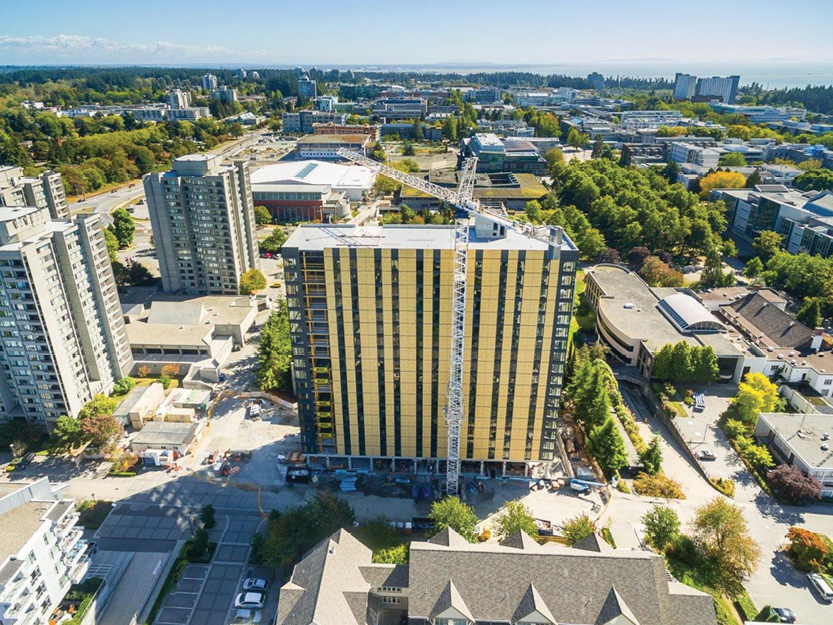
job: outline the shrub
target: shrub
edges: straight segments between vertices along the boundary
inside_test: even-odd
[[[115,395],[125,395],[131,391],[135,386],[136,382],[133,378],[128,376],[121,379],[115,383],[113,391]]]
[[[265,550],[265,538],[261,533],[256,533],[252,536],[251,543],[251,548],[248,563],[254,565],[262,565],[266,563]]]
[[[662,474],[653,476],[641,472],[633,482],[633,489],[637,494],[645,496],[660,497],[671,499],[685,499],[680,483]]]
[[[710,478],[710,483],[721,493],[729,497],[734,497],[735,487],[734,481],[728,478],[715,478]]]
[[[101,500],[92,501],[88,500],[78,502],[76,507],[79,514],[79,519],[78,523],[86,529],[98,529],[113,509],[112,502]]]
[[[595,532],[595,526],[593,522],[587,514],[582,514],[565,522],[562,529],[564,537],[568,545],[571,546],[583,539],[591,535]]]
[[[203,524],[206,528],[210,529],[214,527],[216,523],[215,514],[215,507],[211,504],[205,504],[201,509],[200,515],[200,519]]]
[[[631,489],[629,488],[627,484],[624,480],[620,479],[617,485],[617,489],[621,492],[626,494],[630,494],[631,493]]]
[[[151,371],[150,367],[146,365],[143,365],[138,368],[137,373],[139,377],[144,378],[148,377],[150,375]]]
[[[171,387],[172,380],[169,376],[165,375],[161,375],[159,379],[163,387],[163,389],[167,390]]]
[[[383,549],[373,553],[372,558],[372,563],[395,564],[408,564],[409,556],[409,544],[401,544],[387,549]]]
[[[756,609],[752,600],[746,592],[744,592],[735,600],[735,606],[737,609],[744,622],[748,622],[755,621],[759,611]]]
[[[729,439],[734,439],[740,436],[747,434],[749,428],[740,420],[728,418],[723,424],[722,428],[724,432]]]

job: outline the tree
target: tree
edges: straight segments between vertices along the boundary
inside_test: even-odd
[[[645,527],[645,540],[647,544],[659,553],[663,553],[667,545],[673,543],[680,534],[681,523],[677,514],[674,510],[666,506],[656,504],[641,518]]]
[[[721,251],[724,256],[731,257],[737,257],[739,252],[736,243],[731,239],[726,239],[721,246]]]
[[[638,246],[633,248],[632,248],[628,254],[628,263],[634,270],[639,271],[642,267],[645,260],[651,255],[650,250],[642,246]]]
[[[761,412],[772,412],[778,404],[779,394],[778,387],[761,373],[747,373],[738,387],[738,394],[732,401],[732,405],[742,421],[753,424]]]
[[[762,176],[761,176],[759,168],[756,167],[752,173],[747,177],[746,184],[746,188],[754,189],[757,186],[763,184]]]
[[[595,526],[593,522],[587,514],[582,514],[565,522],[562,528],[562,532],[568,546],[572,546],[587,537],[595,534]]]
[[[666,263],[656,256],[648,256],[644,261],[639,272],[640,276],[651,286],[669,287],[682,286],[684,282],[682,273],[673,269]]]
[[[692,525],[694,532],[693,541],[699,552],[710,565],[713,587],[733,597],[737,596],[743,591],[741,579],[754,572],[761,557],[761,550],[757,542],[752,538],[742,509],[721,497],[717,497],[710,502],[698,508]]]
[[[603,139],[600,134],[596,139],[594,143],[591,155],[592,158],[601,158],[604,152],[605,143]]]
[[[438,533],[446,528],[451,528],[469,542],[477,542],[476,526],[478,519],[472,508],[455,497],[446,497],[432,504],[429,517],[433,524],[433,534]]]
[[[214,527],[216,522],[215,517],[215,509],[213,505],[209,503],[205,505],[201,508],[200,515],[200,520],[204,526],[209,529]]]
[[[539,224],[543,222],[544,214],[540,202],[533,200],[526,203],[524,211],[528,219],[534,224]]]
[[[454,142],[458,140],[458,123],[456,117],[452,115],[450,115],[444,118],[441,125],[443,138],[451,142]]]
[[[113,223],[110,227],[118,242],[120,248],[123,249],[132,245],[135,229],[135,223],[125,208],[119,208],[112,213]]]
[[[378,174],[374,183],[374,191],[380,195],[390,195],[396,192],[401,187],[400,183],[389,177],[379,174]]]
[[[518,531],[522,531],[534,538],[537,534],[537,527],[530,510],[521,500],[517,500],[507,502],[494,519],[494,526],[496,535],[501,539],[506,538],[514,534]]]
[[[97,394],[80,410],[78,419],[83,420],[96,415],[104,415],[111,416],[120,403],[120,399],[110,398],[103,394]]]
[[[272,223],[272,216],[268,208],[264,206],[254,206],[254,213],[256,225],[261,226],[266,225]]]
[[[642,454],[640,454],[640,459],[643,464],[646,473],[650,475],[656,475],[661,471],[662,453],[658,436],[654,436],[650,443]]]
[[[756,256],[751,259],[747,262],[745,267],[743,271],[743,276],[751,278],[755,278],[759,276],[763,270],[764,266],[760,258]]]
[[[761,232],[759,236],[754,239],[753,243],[753,247],[763,262],[765,263],[777,253],[780,249],[783,236],[771,230],[766,230]]]
[[[545,158],[548,164],[550,172],[555,168],[555,166],[565,162],[564,156],[562,150],[558,148],[553,148],[546,153]]]
[[[821,499],[822,483],[813,476],[806,475],[798,468],[787,464],[783,464],[767,472],[767,481],[775,493],[781,498],[798,503]]]
[[[422,126],[422,122],[419,120],[415,120],[413,124],[411,134],[411,138],[415,141],[419,142],[424,140],[424,134]]]
[[[587,449],[609,477],[628,465],[628,459],[623,440],[611,416],[608,416],[604,423],[591,429],[587,438]]]
[[[822,319],[819,298],[808,298],[805,302],[796,315],[796,319],[808,327],[814,329],[821,326]]]
[[[265,240],[259,243],[259,248],[260,252],[274,255],[280,252],[281,247],[286,242],[287,236],[282,227],[277,227]]]
[[[372,563],[392,564],[407,565],[409,560],[409,544],[405,543],[392,547],[381,549],[373,552],[372,559]]]
[[[790,541],[788,552],[799,570],[817,573],[825,573],[831,560],[831,540],[822,535],[799,527],[790,527],[786,538]]]
[[[805,191],[813,190],[820,191],[833,189],[833,172],[827,169],[814,169],[797,176],[793,181],[793,186],[798,189]]]
[[[107,449],[119,437],[123,434],[123,428],[116,418],[111,415],[103,414],[96,414],[80,420],[80,427],[85,440],[88,440],[92,446],[102,449]]]
[[[261,330],[257,356],[258,364],[256,372],[256,379],[259,386],[262,390],[289,390],[291,386],[290,368],[292,356],[288,312],[285,301],[280,300]]]
[[[743,166],[747,165],[745,157],[742,153],[736,152],[730,152],[721,156],[719,164],[722,166]]]
[[[108,252],[108,254],[111,264],[115,264],[118,260],[117,254],[119,247],[119,242],[114,233],[108,228],[103,228],[105,242]]]
[[[734,275],[730,272],[724,273],[721,256],[716,245],[711,245],[706,254],[704,267],[701,273],[700,286],[703,289],[720,288],[734,285],[735,281]]]
[[[700,181],[700,194],[702,198],[708,198],[712,189],[731,189],[744,188],[747,180],[743,174],[735,172],[716,171],[703,177]]]
[[[196,529],[190,542],[190,550],[189,555],[191,559],[199,560],[205,557],[209,547],[209,535],[206,529],[200,527]]]
[[[598,259],[600,263],[621,264],[621,257],[617,249],[607,247],[599,256]]]
[[[84,435],[81,429],[81,425],[80,420],[66,415],[63,415],[57,419],[51,435],[58,448],[69,450],[80,446],[84,440]]]
[[[579,150],[589,141],[589,135],[581,132],[574,127],[569,129],[566,139],[566,144]]]
[[[409,142],[404,144],[402,152],[403,156],[414,156],[416,153],[414,146],[412,143]]]
[[[240,293],[243,295],[250,295],[267,287],[266,279],[262,272],[255,268],[251,268],[242,275],[240,279]]]

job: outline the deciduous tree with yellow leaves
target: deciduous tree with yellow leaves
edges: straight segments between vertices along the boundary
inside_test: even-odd
[[[744,175],[737,172],[715,171],[701,179],[700,183],[701,193],[701,197],[707,198],[711,190],[716,189],[723,189],[744,188],[746,183],[746,179]]]

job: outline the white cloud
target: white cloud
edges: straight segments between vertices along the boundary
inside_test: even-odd
[[[155,44],[132,44],[110,39],[76,35],[61,34],[56,36],[48,37],[39,35],[22,37],[7,35],[0,35],[0,54],[7,54],[13,56],[38,57],[42,58],[51,57],[62,60],[82,61],[92,57],[100,61],[103,54],[118,57],[128,56],[137,61],[169,59],[184,59],[195,60],[228,58],[239,53],[223,46],[211,45],[201,46],[159,42]]]

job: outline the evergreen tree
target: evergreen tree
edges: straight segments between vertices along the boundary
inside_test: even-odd
[[[701,273],[700,286],[703,289],[708,289],[718,287],[732,286],[736,280],[731,272],[723,273],[721,256],[716,245],[711,244],[706,256],[704,267]]]
[[[662,452],[659,441],[659,437],[655,436],[644,452],[640,455],[640,459],[642,462],[646,473],[650,475],[656,475],[661,471],[662,456]]]
[[[600,134],[596,139],[593,147],[591,157],[595,159],[597,158],[601,158],[603,154],[605,145]]]
[[[593,428],[587,436],[587,450],[609,477],[613,475],[629,464],[623,440],[611,416],[609,417],[599,426]]]
[[[753,278],[757,278],[764,269],[764,265],[760,258],[756,256],[747,262],[745,267],[742,274],[746,277]]]
[[[820,326],[822,320],[820,306],[818,298],[808,298],[797,314],[796,319],[808,327],[814,329]]]
[[[258,368],[256,374],[256,379],[261,389],[266,390],[287,390],[291,388],[290,370],[291,358],[291,348],[288,313],[285,301],[281,300],[264,325],[261,331],[257,357],[258,361]]]
[[[761,185],[763,182],[759,169],[755,168],[751,175],[747,178],[746,184],[746,188],[753,188],[758,185]]]

